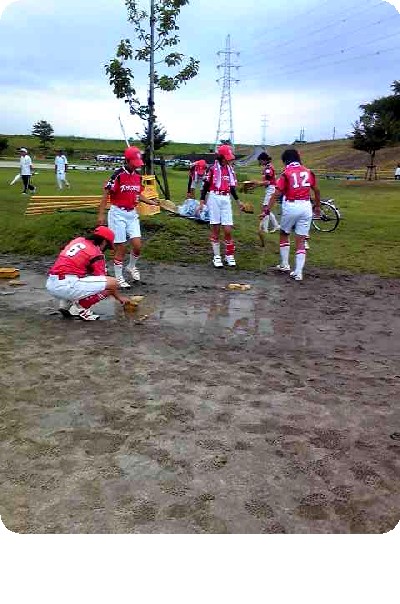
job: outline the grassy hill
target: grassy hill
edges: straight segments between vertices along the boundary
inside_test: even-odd
[[[39,140],[31,135],[0,135],[8,139],[9,147],[0,157],[4,159],[10,159],[18,156],[18,149],[22,146],[27,147],[36,159],[54,158],[55,151],[61,148],[65,150],[71,162],[92,159],[98,154],[120,154],[126,145],[123,140],[94,139],[71,136],[67,137],[56,137],[51,149],[44,155],[39,147]],[[368,162],[369,157],[366,153],[353,149],[350,139],[339,139],[306,143],[297,146],[305,164],[317,171],[345,171],[364,170]],[[212,144],[179,143],[173,141],[156,153],[166,158],[194,153],[201,154],[208,153],[212,148]],[[400,145],[384,148],[377,152],[376,163],[381,171],[387,170],[392,171],[400,161]],[[281,166],[280,157],[282,151],[291,145],[278,145],[267,147],[277,168]],[[236,144],[235,148],[238,155],[248,155],[252,153],[254,146],[241,144]]]

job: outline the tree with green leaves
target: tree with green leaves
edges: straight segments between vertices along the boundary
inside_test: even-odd
[[[377,123],[378,121],[386,131],[387,135],[388,143],[398,143],[400,140],[400,81],[395,80],[391,86],[393,93],[391,95],[377,99],[369,103],[361,105],[360,107],[363,111],[365,116]]]
[[[189,0],[149,0],[149,10],[141,9],[137,0],[125,0],[128,16],[128,22],[132,24],[134,31],[134,41],[127,39],[121,40],[117,48],[116,55],[105,67],[106,72],[115,95],[118,99],[122,99],[129,105],[130,113],[147,121],[148,135],[148,155],[150,159],[150,171],[153,171],[154,153],[154,130],[156,118],[155,113],[154,92],[156,88],[165,91],[174,91],[197,75],[199,68],[199,61],[191,57],[186,59],[184,55],[172,50],[179,42],[177,21],[182,7],[189,4]],[[133,69],[126,64],[130,61],[143,61],[149,63],[149,95],[146,103],[138,98],[135,86],[135,75]],[[176,68],[174,74],[158,72],[161,66],[167,69]]]
[[[162,125],[158,125],[155,121],[154,126],[154,150],[156,151],[169,144],[169,141],[166,140],[167,133],[165,129]],[[146,124],[143,134],[137,133],[136,134],[138,138],[142,143],[146,149],[150,147],[150,137],[149,128]]]
[[[32,135],[40,139],[40,146],[44,151],[48,148],[49,144],[54,141],[54,130],[50,123],[44,120],[41,120],[34,124],[32,131]]]
[[[9,145],[8,139],[4,137],[0,137],[0,153],[4,152],[8,147]]]
[[[388,139],[387,131],[379,120],[368,115],[365,114],[353,125],[354,129],[352,134],[353,146],[355,149],[367,152],[370,156],[370,162],[367,168],[366,177],[371,181],[373,174],[376,177],[375,155],[378,150],[386,146]]]

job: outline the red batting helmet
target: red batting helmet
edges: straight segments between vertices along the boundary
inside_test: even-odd
[[[223,157],[228,161],[235,159],[235,155],[234,155],[230,146],[226,144],[220,146],[217,150],[217,154],[222,156]]]
[[[132,164],[135,168],[138,168],[144,165],[142,158],[140,149],[136,147],[127,147],[129,148],[125,149],[124,156],[126,160]]]
[[[111,247],[113,247],[114,243],[114,237],[115,239],[114,233],[112,230],[105,226],[101,225],[101,226],[96,227],[93,232],[93,234],[103,238],[108,242]]]

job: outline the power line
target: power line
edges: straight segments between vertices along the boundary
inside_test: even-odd
[[[317,69],[321,67],[325,67],[339,64],[343,63],[373,56],[378,56],[387,52],[390,52],[395,50],[399,50],[399,45],[387,49],[383,49],[369,53],[341,60],[326,63],[319,65],[314,64],[308,67],[309,68],[305,67],[304,70],[302,68],[302,72],[311,69]],[[286,72],[279,73],[280,76],[285,76],[293,74],[298,72],[298,69]]]
[[[388,35],[382,36],[373,40],[364,41],[360,44],[357,44],[344,49],[323,55],[316,55],[307,59],[302,59],[300,66],[303,71],[303,65],[312,62],[318,61],[319,59],[337,55],[342,54],[348,51],[359,47],[365,45],[366,41],[370,45],[376,42],[390,38],[394,36],[398,36],[400,32],[398,31]],[[288,65],[284,65],[275,72],[269,72],[269,75],[279,74],[285,73],[284,69],[292,66],[289,63]],[[295,70],[298,71],[298,69]]]
[[[262,62],[270,55],[275,53],[276,49],[284,47],[284,48],[298,42],[299,38],[300,37],[296,36],[294,38],[288,40],[285,36],[285,42],[273,45],[268,44],[268,48],[264,48],[266,52],[249,62],[242,65],[244,67],[251,64],[252,65]],[[335,21],[332,21],[327,25],[315,30],[307,30],[307,37],[310,38],[310,42],[313,43],[312,38],[317,34],[330,29],[334,28],[335,25],[348,22],[350,16],[359,13],[359,7],[357,11],[352,11],[346,15],[346,13],[339,19]],[[381,0],[362,12],[364,16],[367,11],[368,11],[382,5],[388,4]],[[307,48],[307,46],[303,46],[302,48]],[[357,30],[363,29],[362,27]],[[371,26],[369,25],[364,27]]]

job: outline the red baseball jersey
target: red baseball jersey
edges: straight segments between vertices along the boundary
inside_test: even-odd
[[[111,176],[104,188],[109,191],[111,204],[126,210],[132,210],[139,204],[139,196],[144,188],[142,184],[141,176],[136,172],[131,173],[124,168],[118,168]]]
[[[228,166],[221,166],[220,171],[221,169],[221,178],[219,186],[216,185],[214,175],[214,170],[215,170],[214,166],[211,166],[207,174],[206,179],[210,185],[210,192],[214,192],[216,191],[221,193],[230,194],[230,186],[231,188]]]
[[[266,182],[267,186],[270,185],[276,185],[276,179],[274,166],[271,164],[269,164],[264,167],[263,176],[263,177]]]
[[[82,237],[78,237],[67,244],[59,255],[56,261],[49,271],[49,275],[58,275],[62,276],[69,275],[75,275],[79,277],[84,277],[89,275],[98,276],[102,276],[106,275],[106,266],[103,252],[93,242]]]
[[[316,186],[316,178],[314,173],[309,169],[297,162],[292,162],[291,164],[287,165],[276,183],[277,187],[281,190],[286,197],[287,200],[310,200],[311,188]]]

